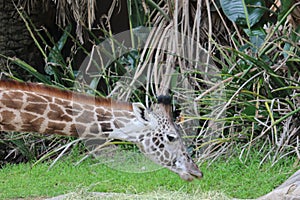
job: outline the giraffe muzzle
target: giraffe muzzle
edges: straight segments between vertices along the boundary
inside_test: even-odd
[[[202,179],[203,177],[203,173],[199,170],[198,166],[194,163],[192,163],[190,167],[186,169],[188,169],[188,174],[184,174],[179,176],[184,180],[189,181],[191,181],[195,179]]]
[[[196,172],[189,173],[195,178],[198,179],[202,179],[203,177],[203,173],[199,170]]]

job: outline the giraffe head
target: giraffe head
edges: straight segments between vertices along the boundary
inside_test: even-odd
[[[145,155],[153,161],[162,166],[167,168],[176,173],[184,180],[191,181],[195,178],[201,179],[203,175],[188,153],[184,145],[178,129],[172,119],[170,106],[164,101],[158,101],[151,110],[146,109],[142,103],[133,103],[133,112],[136,120],[134,125],[125,127],[127,133],[131,133],[127,136],[126,140],[135,143]],[[135,130],[131,129],[135,126]]]

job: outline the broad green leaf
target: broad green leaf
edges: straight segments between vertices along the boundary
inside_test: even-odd
[[[7,58],[15,64],[19,66],[30,73],[31,74],[35,77],[40,81],[43,83],[45,83],[51,85],[51,81],[46,77],[48,76],[45,76],[37,71],[37,70],[28,64],[24,61],[21,60],[17,58]]]
[[[61,50],[62,50],[69,36],[72,26],[70,25],[66,27],[63,34],[59,40],[50,51],[50,52],[47,58],[47,63],[44,69],[47,74],[50,75],[57,75],[56,69],[53,68],[53,66],[58,65],[58,66],[65,62],[61,54]]]
[[[264,5],[264,1],[262,0],[254,0],[256,1],[250,0],[220,0],[221,6],[223,10],[223,11],[228,18],[235,23],[242,26],[246,26],[249,28],[256,24],[261,18],[265,12],[266,11],[262,8]]]
[[[278,21],[280,21],[285,15],[289,10],[293,4],[293,0],[284,0],[286,1],[281,1],[282,6],[281,7],[280,11],[278,15]]]
[[[265,31],[261,28],[258,28],[250,30],[248,29],[244,29],[244,31],[249,37],[252,47],[253,52],[256,53],[257,53],[259,49],[264,43],[266,36],[266,35]]]

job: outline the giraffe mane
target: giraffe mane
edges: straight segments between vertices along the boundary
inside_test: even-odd
[[[23,83],[18,81],[8,80],[1,80],[0,83],[0,88],[8,90],[20,90],[24,91],[33,92],[37,94],[45,95],[54,97],[61,98],[72,101],[89,105],[92,105],[104,107],[111,107],[115,109],[127,110],[131,111],[133,110],[132,105],[131,103],[125,102],[116,101],[109,98],[97,97],[80,93],[72,91],[64,90],[51,86],[35,83]]]

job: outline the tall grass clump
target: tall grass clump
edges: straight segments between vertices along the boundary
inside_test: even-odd
[[[226,14],[220,16],[221,19],[226,18],[230,19],[234,24],[234,28],[228,31],[230,40],[227,45],[223,45],[218,42],[218,38],[211,38],[211,42],[214,49],[213,59],[222,70],[222,83],[224,83],[225,99],[221,112],[225,113],[222,117],[217,119],[223,122],[218,139],[211,144],[200,144],[198,150],[209,145],[213,145],[214,153],[215,156],[221,155],[228,152],[230,146],[240,146],[243,150],[239,156],[243,160],[247,159],[252,148],[259,150],[263,156],[261,163],[268,159],[275,163],[279,160],[288,156],[294,156],[299,159],[299,141],[300,137],[299,120],[299,115],[300,111],[299,106],[300,79],[299,62],[299,24],[292,23],[293,14],[298,4],[285,5],[288,3],[284,3],[275,9],[273,4],[269,5],[262,1],[256,1],[249,4],[245,5],[241,5],[240,9],[236,8],[243,2],[231,1],[233,2],[221,1],[221,6],[217,7],[218,13],[224,12]],[[239,14],[245,18],[235,18]],[[230,24],[223,24],[227,28]],[[245,12],[244,6],[248,9]]]
[[[153,12],[152,24],[154,28],[150,32],[144,48],[140,56],[140,61],[134,71],[133,82],[147,72],[147,82],[143,84],[148,93],[156,95],[171,93],[174,99],[174,106],[178,109],[180,117],[179,124],[184,130],[183,135],[190,144],[189,148],[200,160],[208,158],[217,158],[222,155],[234,154],[234,148],[239,147],[243,149],[240,155],[241,160],[246,160],[253,147],[263,153],[262,163],[267,159],[271,159],[274,163],[287,156],[294,156],[300,159],[299,148],[299,72],[299,28],[297,24],[291,22],[298,4],[271,4],[267,2],[257,1],[248,4],[238,1],[222,1],[218,4],[202,0],[202,4],[184,3],[170,1],[168,4],[159,5],[161,9]],[[131,88],[118,91],[117,96],[125,96],[133,92]],[[203,42],[200,37],[205,37],[208,41]]]

